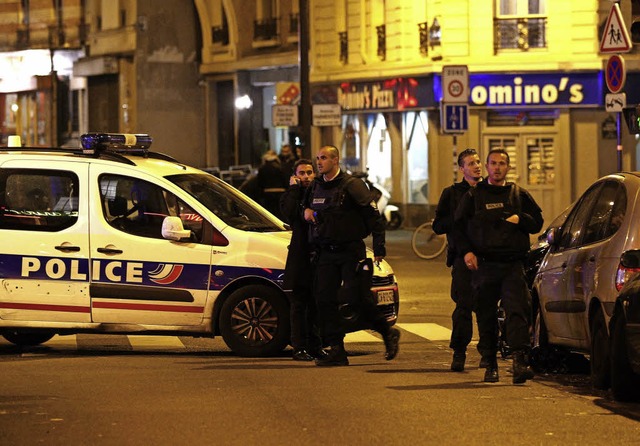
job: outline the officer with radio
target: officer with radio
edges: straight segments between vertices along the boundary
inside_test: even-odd
[[[479,334],[478,350],[487,364],[484,377],[484,382],[497,382],[499,378],[496,355],[498,339],[497,320],[497,304],[500,299],[506,314],[506,327],[507,341],[513,352],[513,384],[519,384],[533,378],[534,374],[528,364],[526,354],[529,347],[530,311],[530,294],[526,283],[523,263],[530,245],[529,234],[540,232],[543,222],[541,210],[529,193],[515,184],[505,181],[511,167],[509,155],[504,149],[492,149],[488,154],[486,168],[488,173],[487,181],[482,181],[464,195],[456,211],[454,223],[454,234],[460,251],[468,268],[474,272],[472,280],[477,304],[476,311]]]
[[[310,225],[310,242],[316,253],[315,266],[314,294],[318,310],[320,329],[323,345],[328,347],[327,356],[316,358],[316,366],[345,366],[349,364],[344,345],[344,335],[339,308],[339,290],[350,290],[349,293],[361,293],[360,306],[361,316],[370,323],[371,327],[382,335],[386,349],[385,358],[390,361],[397,355],[400,333],[398,329],[390,326],[374,301],[359,291],[371,287],[359,284],[363,275],[370,277],[372,264],[367,265],[364,239],[372,232],[373,238],[374,262],[380,262],[386,254],[385,243],[384,222],[378,211],[371,192],[364,183],[339,169],[339,150],[333,146],[323,146],[317,154],[318,175],[310,187],[305,203],[304,218]]]

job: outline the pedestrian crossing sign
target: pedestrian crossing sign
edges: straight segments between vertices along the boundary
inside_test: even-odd
[[[625,24],[618,3],[614,3],[611,8],[602,36],[600,43],[600,53],[625,53],[630,51],[631,47],[631,41]]]

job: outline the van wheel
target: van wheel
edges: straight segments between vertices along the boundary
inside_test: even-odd
[[[631,367],[627,351],[627,341],[625,331],[625,325],[624,316],[620,314],[622,309],[618,313],[614,314],[611,326],[611,388],[614,399],[618,401],[637,401],[640,397],[640,375],[636,374]]]
[[[610,382],[610,364],[609,341],[604,316],[600,310],[597,310],[590,325],[591,339],[590,364],[591,372],[591,379],[593,387],[599,389],[608,389]]]
[[[289,344],[290,330],[289,307],[285,296],[271,288],[259,285],[251,285],[239,289],[232,293],[224,303],[221,311],[219,324],[222,337],[229,348],[240,356],[255,357],[272,356],[282,351]]]
[[[17,330],[4,330],[1,335],[8,341],[16,345],[21,346],[33,346],[41,344],[51,339],[55,334],[50,332],[33,332]]]

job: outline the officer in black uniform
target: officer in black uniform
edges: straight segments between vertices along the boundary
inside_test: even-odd
[[[458,250],[464,254],[464,260],[468,268],[474,272],[473,283],[476,294],[476,312],[480,337],[478,347],[488,365],[484,377],[484,382],[497,382],[499,378],[496,358],[498,337],[497,322],[497,303],[501,299],[506,315],[506,338],[513,352],[513,383],[518,384],[533,378],[534,374],[528,364],[526,354],[530,344],[529,334],[530,324],[531,299],[525,278],[523,262],[530,246],[529,234],[540,232],[543,224],[541,210],[529,193],[515,184],[506,182],[506,176],[511,167],[508,153],[503,149],[493,149],[488,154],[486,168],[488,173],[487,180],[479,183],[464,195],[455,213],[454,232]]]
[[[285,267],[284,287],[291,290],[290,301],[291,344],[293,348],[293,359],[299,361],[312,361],[316,358],[323,355],[322,345],[317,326],[317,315],[312,286],[312,271],[310,257],[311,253],[308,240],[308,224],[303,218],[303,199],[307,189],[315,176],[312,160],[300,159],[294,163],[289,187],[280,198],[280,209],[284,219],[292,228],[292,235]]]
[[[472,313],[474,309],[473,291],[471,285],[471,272],[466,266],[464,260],[464,253],[456,250],[456,240],[452,233],[455,211],[463,195],[478,182],[482,180],[480,159],[475,149],[466,149],[459,154],[457,162],[463,176],[462,180],[444,189],[442,193],[436,209],[435,218],[432,225],[434,232],[438,234],[446,234],[448,243],[447,266],[452,267],[451,297],[455,304],[455,308],[452,314],[452,332],[450,342],[450,348],[454,350],[451,366],[452,371],[460,372],[464,370],[467,347],[472,339],[473,327]]]
[[[327,357],[316,358],[316,366],[345,366],[349,363],[344,347],[344,332],[341,326],[338,297],[339,290],[359,290],[360,286],[353,284],[359,281],[358,272],[359,265],[365,264],[366,248],[363,240],[371,231],[373,238],[374,262],[380,262],[386,254],[385,247],[384,221],[377,209],[371,193],[364,182],[340,170],[338,149],[333,146],[323,146],[317,154],[318,175],[310,187],[304,211],[304,219],[310,223],[310,241],[316,250],[314,291],[319,317],[320,329],[323,345],[328,346]],[[397,355],[400,333],[396,328],[391,327],[372,299],[362,298],[359,304],[362,315],[383,337],[386,349],[385,358],[390,361]]]

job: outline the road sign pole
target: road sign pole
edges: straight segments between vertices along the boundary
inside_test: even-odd
[[[622,163],[623,147],[621,141],[621,112],[616,113],[617,117],[616,121],[617,135],[617,171],[620,172],[622,171]]]

